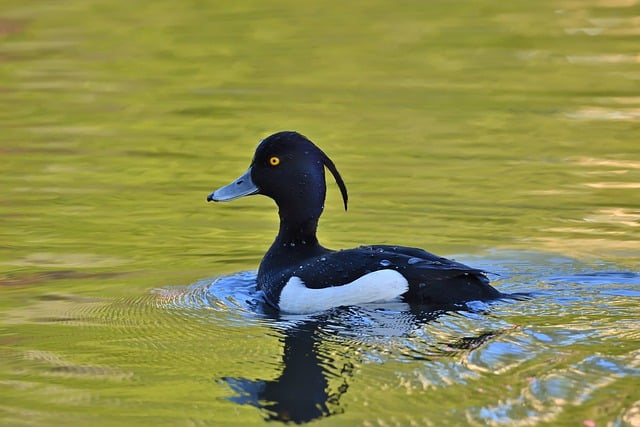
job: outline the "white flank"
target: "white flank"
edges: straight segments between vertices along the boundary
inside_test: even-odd
[[[369,273],[348,284],[318,289],[307,288],[302,280],[295,276],[291,277],[280,294],[279,306],[281,311],[289,313],[303,314],[321,311],[340,306],[356,305],[376,302],[393,301],[408,290],[408,281],[396,270],[385,269]]]

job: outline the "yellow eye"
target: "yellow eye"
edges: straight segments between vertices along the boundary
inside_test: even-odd
[[[279,165],[280,161],[279,157],[274,156],[269,159],[269,162],[271,166],[275,166]]]

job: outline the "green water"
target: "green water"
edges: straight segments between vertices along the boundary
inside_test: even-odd
[[[454,425],[640,425],[640,142],[640,4],[635,0],[535,1],[323,2],[83,1],[3,1],[0,5],[0,325],[0,424],[8,426],[105,425],[261,425],[265,420],[309,422],[325,426]],[[205,204],[206,195],[246,170],[258,140],[281,129],[298,129],[334,159],[351,192],[349,212],[343,212],[338,188],[331,182],[318,237],[325,246],[340,249],[370,242],[422,247],[497,273],[494,285],[506,292],[536,292],[536,298],[428,318],[393,307],[380,311],[355,307],[312,319],[276,318],[257,313],[251,302],[253,281],[253,272],[277,231],[274,203],[257,196],[222,205]],[[287,395],[311,402],[286,406]]]

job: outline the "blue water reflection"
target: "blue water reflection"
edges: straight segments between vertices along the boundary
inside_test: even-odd
[[[640,274],[631,271],[589,270],[588,266],[567,258],[526,253],[503,253],[474,259],[473,263],[499,273],[498,288],[508,292],[526,292],[532,289],[544,289],[528,299],[469,304],[464,310],[441,310],[399,303],[379,304],[340,308],[312,315],[289,315],[277,313],[264,304],[260,292],[256,291],[255,272],[244,272],[202,281],[187,288],[161,289],[164,307],[203,321],[223,324],[241,330],[259,324],[282,343],[277,375],[261,378],[222,375],[216,381],[229,389],[228,402],[259,408],[265,419],[299,423],[342,413],[347,409],[341,402],[353,382],[377,382],[376,378],[361,378],[370,366],[384,366],[395,373],[402,386],[413,390],[443,389],[487,381],[491,378],[509,377],[508,393],[492,404],[468,407],[467,416],[483,423],[504,424],[528,417],[548,419],[562,406],[582,401],[616,377],[640,377],[637,359],[633,351],[616,356],[591,355],[573,360],[572,350],[575,346],[595,345],[605,339],[615,339],[612,323],[603,321],[600,314],[605,309],[609,317],[619,315],[618,327],[630,327],[635,321],[629,317],[629,300],[640,291]],[[624,340],[638,331],[632,328],[620,333]],[[514,381],[519,377],[526,378],[525,382]],[[542,258],[543,264],[534,264]]]

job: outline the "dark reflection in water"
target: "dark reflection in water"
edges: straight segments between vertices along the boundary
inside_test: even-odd
[[[343,382],[334,390],[330,390],[327,377],[329,373],[323,365],[319,356],[318,348],[321,344],[317,332],[321,320],[309,320],[289,329],[285,336],[282,360],[283,370],[275,380],[251,380],[243,378],[226,378],[222,379],[239,395],[228,399],[239,404],[248,404],[266,410],[266,419],[300,423],[341,412],[339,402],[340,396],[348,390],[348,379],[353,371],[350,362],[343,365],[340,374]]]
[[[273,329],[283,336],[282,371],[274,380],[225,377],[220,379],[235,392],[228,400],[243,405],[250,405],[262,410],[266,421],[293,422],[299,424],[341,413],[345,410],[340,403],[341,397],[348,391],[355,364],[359,362],[355,349],[345,337],[351,337],[357,343],[365,343],[370,339],[384,342],[385,338],[392,337],[403,338],[446,313],[451,313],[450,307],[412,306],[402,303],[339,308],[311,316],[281,315],[245,296],[246,305],[267,318]],[[500,333],[500,331],[482,333],[477,336],[466,336],[448,343],[441,343],[451,351],[462,351],[476,348]],[[330,341],[339,335],[339,356],[331,356],[327,348],[337,343]],[[212,287],[218,298],[228,297],[229,288]],[[409,357],[414,360],[423,359],[429,355],[415,353]],[[483,304],[477,308],[481,311],[488,307]],[[232,276],[218,280],[229,280]],[[252,291],[245,286],[244,291]]]
[[[325,336],[337,326],[343,328],[342,334],[366,337],[371,337],[372,328],[390,336],[404,337],[451,311],[427,306],[410,306],[402,304],[403,311],[354,307],[337,309],[291,324],[284,318],[273,317],[275,322],[281,322],[285,325],[282,361],[282,373],[274,380],[255,380],[228,377],[221,379],[238,394],[228,399],[233,402],[253,406],[263,410],[266,420],[302,423],[340,413],[344,410],[340,403],[341,396],[347,392],[357,357],[347,343],[342,342],[340,360],[330,357],[322,349],[326,342]],[[465,336],[448,343],[438,343],[450,352],[472,351],[503,332],[498,330],[481,333],[476,336]],[[429,358],[428,354],[412,354],[411,359],[415,360]],[[328,379],[336,376],[340,379],[332,385]],[[434,351],[434,355],[442,355],[442,351]],[[382,340],[386,336],[377,336]]]

